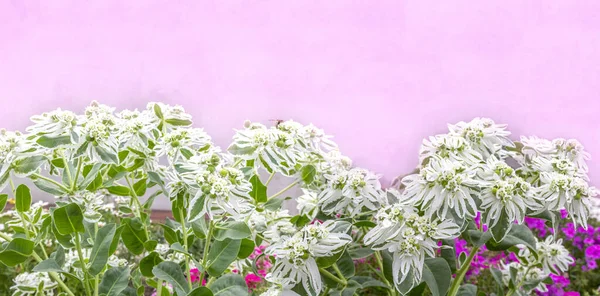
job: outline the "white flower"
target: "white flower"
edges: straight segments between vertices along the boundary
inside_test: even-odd
[[[578,177],[572,177],[554,172],[551,173],[541,172],[541,182],[543,185],[539,187],[541,197],[545,202],[548,209],[553,211],[557,211],[561,209],[566,209],[572,217],[574,222],[587,228],[587,221],[591,207],[590,198],[594,197],[598,194],[595,187],[590,187],[586,181]]]
[[[15,290],[12,295],[14,296],[29,295],[54,295],[53,290],[57,287],[57,283],[51,280],[46,272],[33,272],[31,273],[25,272],[18,274],[14,280],[14,285],[10,288]]]
[[[297,208],[301,215],[307,215],[312,221],[318,213],[319,209],[318,204],[319,200],[317,194],[315,192],[302,188],[303,194],[297,200]]]
[[[157,244],[155,250],[159,255],[163,256],[167,253],[169,252],[170,248],[168,244]]]
[[[547,278],[549,274],[541,269],[536,267],[524,265],[518,262],[512,262],[508,264],[501,262],[501,266],[500,270],[502,274],[502,279],[505,286],[509,286],[511,279],[511,269],[514,270],[516,284],[521,283],[523,284],[518,288],[524,290],[525,295],[529,295],[531,291],[536,290],[540,292],[547,292],[547,286],[541,281],[546,278]],[[531,288],[527,290],[523,288],[529,287]]]
[[[266,254],[276,257],[276,261],[270,273],[267,277],[268,281],[276,282],[286,279],[291,285],[302,284],[307,293],[311,295],[317,295],[321,292],[322,286],[322,282],[317,264],[315,258],[330,256],[339,251],[346,245],[352,241],[351,237],[345,233],[349,228],[343,224],[331,221],[328,221],[322,224],[318,223],[308,225],[290,237],[285,237],[277,243],[271,245],[265,250]]]
[[[463,219],[467,217],[475,217],[477,209],[475,202],[471,194],[479,184],[474,178],[475,172],[462,164],[445,159],[432,158],[427,165],[421,169],[420,173],[407,176],[402,179],[402,183],[406,188],[401,197],[402,203],[418,206],[422,209],[429,215],[435,214],[439,217],[445,218],[448,213],[454,213],[458,218]]]
[[[419,152],[419,163],[423,164],[426,159],[432,157],[437,157],[447,159],[454,161],[465,162],[472,166],[482,162],[482,156],[476,151],[471,148],[469,142],[462,137],[455,135],[444,134],[442,135],[432,136],[428,139],[424,139]]]
[[[80,120],[76,114],[70,111],[56,109],[56,110],[38,115],[32,116],[30,120],[34,122],[34,125],[27,127],[26,131],[32,134],[41,136],[43,135],[51,137],[65,136],[71,136],[77,132],[77,127]]]
[[[346,213],[351,216],[355,216],[365,209],[374,210],[383,202],[383,193],[378,176],[367,170],[359,168],[354,168],[347,171],[342,171],[332,175],[324,174],[327,181],[327,187],[319,193],[319,201],[322,211],[329,214],[336,214],[342,212]]]
[[[375,250],[386,250],[392,253],[393,259],[392,267],[394,284],[399,291],[407,292],[416,284],[420,282],[425,257],[435,257],[435,251],[438,247],[437,241],[441,239],[449,239],[456,238],[460,232],[460,227],[448,220],[432,220],[426,216],[419,216],[416,209],[397,203],[379,210],[375,216],[377,225],[365,235],[364,242]]]
[[[570,252],[562,245],[562,239],[554,241],[553,235],[549,236],[543,241],[537,243],[537,251],[539,258],[538,260],[540,261],[545,271],[550,272],[557,274],[567,271],[570,265],[574,263],[574,259],[570,256]]]
[[[123,267],[128,265],[128,263],[126,259],[124,259],[120,258],[115,255],[111,255],[108,259],[108,260],[107,264],[112,267]]]
[[[507,222],[517,221],[522,224],[526,214],[530,211],[537,211],[543,209],[544,203],[530,183],[519,177],[515,174],[515,170],[502,161],[494,158],[496,157],[490,157],[480,175],[484,180],[480,182],[482,188],[480,196],[481,202],[480,208],[485,211],[483,215],[485,219],[485,223],[490,227],[494,226],[500,221],[498,220],[504,213]],[[513,223],[508,224],[509,230]]]
[[[506,151],[500,151],[505,147],[514,147],[514,145],[508,137],[510,136],[510,132],[506,130],[506,124],[497,124],[492,120],[488,118],[475,118],[469,122],[460,122],[454,125],[450,124],[448,126],[451,134],[461,136],[469,142],[472,148],[486,158],[497,153],[506,153]]]
[[[86,221],[93,223],[97,223],[102,217],[102,212],[111,210],[115,206],[111,203],[107,203],[105,199],[104,195],[98,192],[93,192],[86,191],[75,194],[77,195],[71,197],[71,200],[79,204],[84,211],[84,217]]]

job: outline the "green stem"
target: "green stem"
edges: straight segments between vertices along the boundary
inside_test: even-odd
[[[267,180],[265,184],[265,186],[268,186],[272,180],[275,174],[275,172],[272,172]]]
[[[78,163],[75,176],[71,186],[71,191],[74,192],[77,186],[77,182],[82,166],[83,162],[80,157],[80,160],[79,158]]]
[[[469,255],[466,259],[461,266],[461,267],[457,272],[455,279],[453,281],[448,293],[448,296],[453,296],[457,295],[459,289],[469,268],[470,268],[471,263],[476,254],[479,249],[479,246],[474,246],[471,251]]]
[[[527,268],[522,278],[519,282],[514,289],[510,289],[506,296],[512,296],[515,292],[519,290],[519,289],[522,285],[526,278],[531,268],[531,266]]]
[[[70,183],[71,182],[72,184],[73,178],[70,171],[70,167],[65,157],[63,156],[62,158],[64,163],[65,171],[68,177]]]
[[[129,188],[131,193],[132,199],[136,204],[136,215],[141,219],[142,219],[141,210],[142,210],[142,206],[138,196],[134,189],[133,185],[129,178],[125,175],[125,179]],[[150,234],[146,225],[146,219],[143,219],[142,222],[144,230],[146,234],[146,237],[151,238]]]
[[[383,280],[385,284],[389,287],[391,296],[392,295],[396,295],[396,291],[394,285],[391,284],[387,279],[384,274],[384,267],[382,258],[380,253],[378,251],[374,253],[375,255],[376,261],[380,270],[380,271],[378,274]]]
[[[179,208],[179,215],[181,219],[180,223],[181,223],[183,235],[184,245],[184,249],[187,254],[188,250],[188,236],[185,221],[184,213],[182,208]],[[190,289],[192,288],[191,275],[189,265],[189,255],[188,257],[186,253],[185,260],[185,265],[188,285]]]
[[[211,220],[209,223],[209,229],[206,237],[206,241],[204,246],[204,250],[202,256],[202,264],[204,270],[206,266],[207,255],[209,251],[209,246],[212,238],[213,230],[213,224]],[[206,270],[201,273],[199,280],[201,286],[207,271]]]
[[[57,186],[64,190],[65,192],[69,192],[70,190],[62,184],[50,178],[44,176],[37,173],[35,173],[31,175],[32,177],[42,179],[51,183],[52,183]]]
[[[339,268],[335,262],[332,266],[332,267],[338,276],[345,284],[346,285],[347,285],[347,281],[346,281],[344,276]]]
[[[346,281],[339,278],[334,275],[325,269],[323,268],[319,268],[319,270],[323,275],[339,284],[346,286],[347,285]]]
[[[159,279],[157,282],[157,289],[156,296],[161,296],[162,291],[163,281]]]
[[[80,236],[77,232],[75,238],[75,242],[77,251],[80,261],[80,263],[84,276],[85,283],[84,284],[87,294],[88,295],[92,295],[91,289],[89,285],[89,278],[81,247]]]
[[[234,168],[238,166],[243,160],[242,158],[238,159],[232,166]]]
[[[296,180],[280,191],[268,198],[268,200],[270,200],[279,196],[288,190],[292,188],[297,184],[301,181],[300,180]]]
[[[48,272],[48,273],[58,284],[62,289],[64,291],[70,296],[75,296],[73,293],[66,285],[61,279],[59,275],[55,272]],[[0,237],[7,241],[8,242],[12,241],[12,237],[9,236],[2,232],[0,232]],[[43,260],[35,251],[32,253],[32,257],[38,262],[42,262]]]

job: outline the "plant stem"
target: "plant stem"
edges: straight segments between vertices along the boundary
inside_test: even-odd
[[[184,213],[182,208],[179,208],[179,215],[181,219],[180,223],[181,223],[183,235],[184,245],[184,249],[187,254],[188,250],[188,239],[187,230],[185,224],[185,220]],[[186,253],[185,258],[185,265],[188,285],[190,289],[192,288],[191,275],[189,265],[189,255],[188,257]]]
[[[47,272],[69,296],[75,296],[73,293],[65,284],[61,279],[59,275],[55,272]],[[7,241],[8,242],[12,241],[12,237],[9,236],[2,232],[0,232],[0,237]],[[34,251],[32,254],[32,256],[36,261],[41,262],[44,260]]]
[[[328,271],[323,268],[319,268],[319,271],[325,276],[339,284],[346,286],[347,284],[345,280],[340,279]]]
[[[88,295],[92,295],[91,289],[89,285],[89,278],[81,247],[80,236],[77,232],[75,235],[75,241],[76,247],[80,261],[81,268],[84,274],[84,280],[85,280],[84,284],[87,294]]]
[[[376,261],[380,270],[380,272],[378,274],[382,279],[387,286],[389,287],[391,296],[396,295],[396,291],[394,285],[391,284],[387,279],[384,274],[384,267],[382,258],[380,253],[378,251],[374,253],[375,255]]]
[[[347,281],[346,281],[344,276],[340,270],[336,263],[335,262],[332,266],[332,267],[338,276],[345,284],[346,285],[347,285]]]
[[[203,269],[207,269],[206,268],[206,263],[207,255],[209,251],[209,246],[212,238],[213,230],[213,224],[211,220],[209,223],[209,229],[206,237],[206,241],[204,246],[204,250],[202,256],[202,265]],[[205,275],[208,272],[205,270],[201,273],[199,280],[200,285],[202,285]]]
[[[157,282],[157,289],[156,296],[161,296],[163,283],[162,280],[159,279]]]
[[[300,182],[300,180],[296,180],[280,191],[268,198],[268,200],[270,200],[277,197],[293,187]]]
[[[469,255],[463,263],[461,267],[457,272],[456,276],[451,286],[447,295],[450,296],[455,296],[458,292],[459,289],[470,266],[472,261],[476,254],[479,249],[479,246],[474,246]]]
[[[64,190],[65,192],[69,192],[71,191],[62,184],[50,178],[44,176],[37,173],[35,173],[31,175],[32,177],[42,179],[51,183],[52,183],[57,186]]]
[[[267,180],[265,184],[265,186],[268,186],[269,184],[272,180],[275,174],[275,172],[272,172]]]
[[[78,163],[75,176],[71,186],[71,191],[74,192],[77,186],[77,182],[81,169],[83,161],[82,162],[81,157],[79,160],[78,158]]]
[[[510,289],[506,296],[510,296],[514,294],[517,290],[518,291],[521,286],[525,280],[531,268],[531,266],[527,268],[525,273],[524,274],[522,278],[519,282],[514,289]]]
[[[136,208],[135,206],[136,211],[136,215],[141,219],[142,219],[141,210],[142,212],[142,206],[138,196],[134,189],[133,185],[129,178],[125,175],[125,179],[130,190],[132,199],[136,204]],[[146,223],[146,219],[143,219],[142,222],[145,233],[147,238],[150,238],[150,234],[147,228]]]

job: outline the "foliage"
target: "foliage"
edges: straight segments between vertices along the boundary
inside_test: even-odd
[[[93,102],[81,115],[60,109],[32,117],[33,124],[24,133],[3,131],[0,136],[0,189],[7,188],[7,195],[0,195],[1,210],[7,202],[15,205],[2,213],[0,236],[2,276],[11,275],[12,285],[6,290],[13,295],[199,295],[443,295],[475,295],[491,291],[498,294],[523,295],[536,291],[545,292],[547,279],[561,276],[574,261],[555,235],[538,240],[525,222],[528,217],[539,217],[556,230],[562,214],[566,213],[575,227],[587,227],[591,199],[597,192],[588,185],[586,160],[589,156],[576,140],[524,138],[519,142],[510,141],[507,127],[482,118],[449,126],[449,133],[425,139],[420,151],[418,171],[403,178],[397,188],[382,189],[378,174],[353,166],[327,134],[314,126],[285,121],[271,127],[249,122],[237,130],[227,151],[222,151],[203,130],[192,127],[191,116],[180,107],[151,102],[145,110],[114,112],[113,108]],[[495,269],[488,270],[494,285],[472,286],[473,267],[478,264],[480,250],[517,258],[511,262],[504,257]],[[173,217],[157,224],[149,219],[154,200],[169,199]],[[25,184],[32,184],[38,189],[57,198],[48,210],[43,202],[31,203],[37,193]],[[290,180],[282,189],[271,183],[274,178]],[[301,196],[288,196],[291,188],[302,188]],[[287,210],[296,205],[297,216]]]

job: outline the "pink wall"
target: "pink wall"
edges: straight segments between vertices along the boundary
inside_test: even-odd
[[[149,99],[184,105],[195,117],[197,126],[202,126],[222,145],[226,145],[237,127],[246,119],[265,122],[276,117],[314,123],[334,134],[343,151],[359,164],[385,174],[387,180],[408,171],[416,164],[418,148],[423,137],[444,131],[446,123],[484,115],[508,124],[516,135],[524,133],[546,137],[574,137],[579,139],[596,158],[600,160],[600,125],[597,121],[600,105],[600,1],[594,1],[480,1],[217,1],[42,1],[0,0],[0,126],[12,129],[24,129],[30,115],[58,107],[81,110],[93,99],[122,108],[143,108]],[[592,161],[592,178],[600,178],[600,161]]]

